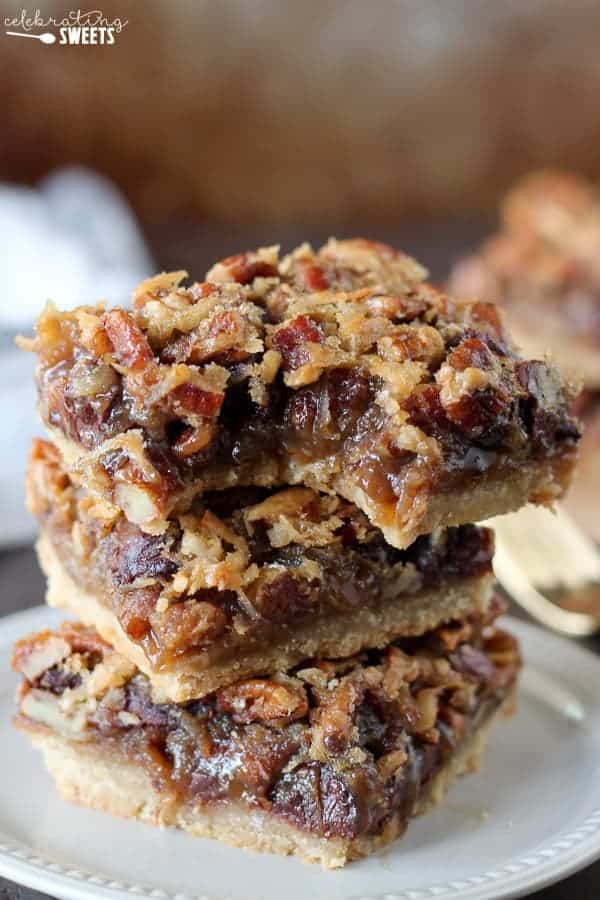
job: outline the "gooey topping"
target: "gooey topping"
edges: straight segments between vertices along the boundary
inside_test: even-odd
[[[527,455],[549,455],[576,444],[579,430],[566,411],[568,393],[556,372],[545,363],[520,361],[510,344],[497,309],[488,302],[456,302],[423,282],[425,272],[415,261],[385,245],[358,239],[329,242],[316,253],[306,244],[281,259],[275,246],[229,258],[213,267],[204,282],[182,287],[183,272],[163,274],[142,284],[135,294],[131,311],[87,307],[61,314],[50,306],[37,322],[35,340],[21,342],[39,355],[38,384],[42,416],[55,434],[77,445],[65,447],[74,458],[71,467],[86,486],[148,532],[162,533],[171,510],[187,505],[189,491],[220,490],[234,484],[310,483],[314,488],[334,489],[355,501],[365,494],[365,509],[380,527],[397,510],[400,523],[424,516],[427,493],[460,472],[479,472],[495,464],[502,453],[517,461]]]
[[[491,574],[493,539],[490,530],[469,526],[436,531],[402,552],[391,547],[356,507],[337,497],[298,487],[277,491],[237,489],[204,496],[187,514],[172,518],[164,535],[150,535],[79,490],[66,473],[57,450],[48,442],[36,441],[31,452],[28,479],[29,504],[73,579],[111,605],[129,638],[141,642],[152,658],[161,664],[193,648],[201,648],[228,636],[242,641],[261,631],[392,601],[460,579],[473,579]]]
[[[152,697],[149,683],[89,629],[68,623],[55,633],[36,634],[17,643],[12,662],[18,672],[40,673],[23,681],[20,710],[22,724],[44,726],[72,740],[96,742],[98,750],[146,767],[157,789],[172,793],[183,801],[202,804],[240,802],[265,809],[303,829],[328,837],[352,838],[365,833],[379,833],[392,818],[402,824],[429,783],[466,736],[502,702],[513,685],[520,664],[516,643],[510,636],[491,627],[489,618],[455,622],[422,636],[344,660],[310,660],[288,674],[245,680],[185,706],[166,703]],[[70,647],[66,657],[42,672],[48,646],[60,640]]]

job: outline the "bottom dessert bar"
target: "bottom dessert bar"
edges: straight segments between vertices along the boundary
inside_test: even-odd
[[[237,682],[198,701],[182,704],[154,702],[147,678],[103,641],[93,629],[67,622],[59,630],[26,637],[14,647],[13,666],[23,677],[16,722],[41,750],[62,794],[69,800],[148,823],[173,826],[249,849],[295,855],[331,869],[370,853],[402,834],[409,819],[439,801],[456,776],[478,766],[489,726],[499,713],[511,711],[519,666],[518,646],[512,637],[479,617],[455,622],[423,635],[345,660],[311,660],[285,674]]]

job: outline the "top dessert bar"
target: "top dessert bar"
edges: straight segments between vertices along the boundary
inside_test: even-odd
[[[280,260],[276,246],[224,259],[209,271],[204,282],[181,287],[185,272],[162,274],[143,283],[134,294],[131,310],[84,307],[66,313],[49,306],[39,319],[34,340],[20,342],[39,356],[37,376],[40,412],[73,477],[148,533],[164,532],[169,514],[187,509],[195,495],[238,485],[304,484],[318,491],[335,492],[358,506],[394,547],[403,548],[438,527],[465,523],[518,508],[526,501],[550,503],[563,493],[570,476],[580,431],[566,409],[571,394],[546,362],[522,360],[513,349],[494,304],[455,301],[424,282],[425,272],[415,261],[385,245],[362,240],[330,241],[316,253],[305,244]]]
[[[501,302],[506,306],[512,332],[522,346],[535,353],[549,350],[566,371],[575,367],[589,388],[600,388],[600,193],[594,186],[575,176],[559,172],[543,171],[530,176],[517,185],[508,195],[503,207],[500,232],[485,243],[478,253],[458,264],[450,280],[450,289],[465,297],[481,297]]]

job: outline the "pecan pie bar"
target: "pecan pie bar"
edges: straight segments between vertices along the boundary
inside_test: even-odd
[[[600,521],[597,513],[600,484],[597,461],[600,450],[600,191],[585,180],[565,173],[547,171],[534,174],[516,186],[506,199],[499,233],[485,243],[476,254],[457,265],[450,279],[450,289],[472,299],[482,296],[498,301],[506,308],[512,333],[528,353],[551,353],[564,370],[583,378],[585,389],[573,408],[584,423],[584,434],[580,449],[580,461],[565,505],[581,525],[600,541]]]
[[[527,177],[509,193],[503,206],[499,232],[485,243],[476,254],[458,263],[450,279],[450,288],[460,296],[476,299],[483,297],[500,303],[506,308],[513,337],[530,353],[539,354],[549,350],[565,371],[574,371],[578,377],[583,376],[587,388],[600,388],[600,191],[581,178],[561,172],[543,171]]]
[[[438,801],[455,776],[477,766],[487,728],[499,710],[510,710],[519,664],[517,643],[508,635],[475,618],[455,622],[422,636],[343,660],[310,660],[288,673],[241,681],[188,704],[155,703],[147,679],[89,628],[68,623],[56,632],[45,632],[25,638],[15,646],[13,665],[23,675],[17,723],[44,753],[46,764],[66,799],[149,823],[176,826],[196,835],[217,838],[249,849],[295,855],[333,869],[379,848],[403,833],[410,818]]]
[[[368,646],[381,646],[402,635],[417,635],[450,619],[487,609],[492,587],[493,535],[488,529],[464,524],[421,537],[405,551],[390,547],[361,511],[335,495],[320,495],[308,488],[295,487],[286,489],[236,488],[198,498],[187,513],[172,517],[162,535],[149,535],[116,510],[89,496],[68,477],[54,445],[36,440],[31,453],[28,480],[28,504],[41,523],[40,560],[49,578],[48,603],[68,609],[90,625],[149,677],[159,692],[177,702],[196,698],[244,676],[289,668],[307,656],[350,655]]]
[[[385,245],[359,239],[329,242],[316,253],[305,244],[281,260],[275,246],[231,257],[213,266],[203,282],[182,287],[183,272],[160,275],[142,284],[134,294],[131,311],[93,307],[62,313],[49,306],[38,321],[36,338],[20,343],[38,354],[37,380],[40,412],[73,475],[91,493],[125,513],[130,522],[155,535],[166,531],[171,514],[186,512],[194,496],[239,485],[269,486],[300,484],[353,501],[393,546],[403,549],[440,526],[458,525],[515,509],[527,501],[550,503],[564,492],[574,461],[579,428],[566,410],[570,392],[547,363],[521,359],[512,348],[496,308],[487,302],[457,302],[424,283],[424,271],[415,261]]]

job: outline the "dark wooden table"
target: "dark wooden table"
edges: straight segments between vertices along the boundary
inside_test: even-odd
[[[210,228],[191,222],[166,223],[147,235],[157,262],[157,269],[188,269],[191,275],[199,277],[214,260],[238,250],[280,241],[286,250],[308,237],[315,243],[326,239],[331,230],[314,228],[302,231],[300,227],[279,232],[275,229]],[[433,279],[440,282],[445,278],[451,262],[476,243],[489,228],[489,224],[456,222],[424,227],[412,225],[393,229],[363,225],[335,229],[338,236],[360,234],[387,241],[413,254],[428,265]],[[44,583],[31,547],[0,553],[0,616],[38,604],[44,599]],[[562,882],[529,896],[531,900],[600,900],[600,860],[587,869]],[[43,900],[45,895],[19,886],[0,878],[0,900]],[[590,641],[587,646],[600,654],[600,641]]]

